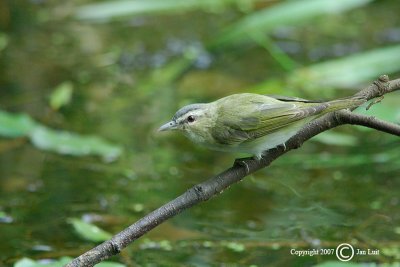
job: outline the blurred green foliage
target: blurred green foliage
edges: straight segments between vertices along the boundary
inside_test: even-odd
[[[396,46],[381,48],[353,55],[347,57],[320,63],[311,66],[298,69],[291,74],[289,78],[292,87],[300,87],[302,86],[316,90],[323,88],[347,88],[356,86],[361,83],[376,78],[381,73],[392,73],[400,70],[397,63],[400,59],[400,45],[396,45]]]
[[[129,1],[125,0],[119,0],[117,1],[105,1],[80,7],[76,11],[76,18],[86,20],[97,20],[102,22],[117,18],[131,18],[135,16],[146,14],[152,15],[163,14],[171,15],[171,14],[187,12],[194,10],[203,10],[220,13],[222,8],[233,5],[237,5],[239,7],[245,7],[257,2],[261,2],[261,0],[217,0],[219,1],[211,0],[154,0],[150,1],[144,0]]]
[[[51,93],[49,103],[51,107],[55,110],[57,110],[61,108],[61,107],[69,104],[71,100],[72,96],[73,88],[73,84],[70,82],[63,82],[55,88],[53,92]]]
[[[259,35],[264,36],[266,32],[270,32],[279,27],[301,23],[305,23],[318,16],[331,15],[335,13],[339,13],[365,5],[373,0],[304,0],[302,1],[284,1],[272,7],[268,7],[248,15],[228,28],[216,41],[218,46],[231,45],[239,41],[247,41],[255,35]]]
[[[96,136],[84,136],[69,132],[63,131],[57,131],[41,125],[35,122],[27,114],[14,114],[3,111],[0,110],[0,135],[7,137],[28,137],[35,146],[44,150],[56,152],[62,154],[79,156],[94,155],[102,156],[105,161],[113,161],[120,155],[122,151],[120,146],[110,144],[107,142]]]
[[[241,92],[288,95],[320,100],[350,95],[382,74],[391,74],[392,79],[399,76],[399,2],[392,0],[299,0],[295,1],[231,0],[100,1],[80,0],[70,2],[48,1],[6,1],[0,2],[0,217],[2,239],[0,261],[6,265],[37,266],[62,255],[76,256],[92,247],[75,233],[89,233],[95,223],[115,233],[184,191],[189,187],[230,166],[235,155],[223,154],[195,147],[179,134],[161,135],[154,131],[181,106],[189,103],[211,101],[226,95]],[[331,249],[344,242],[351,242],[355,247],[380,249],[380,256],[355,256],[351,264],[398,264],[399,230],[399,138],[359,127],[342,127],[313,138],[300,149],[287,154],[267,169],[256,173],[205,204],[195,207],[163,225],[124,251],[124,255],[116,258],[127,266],[152,264],[163,266],[340,266],[335,257],[296,257],[289,254],[290,248],[312,248],[314,243]],[[367,111],[361,107],[356,111],[400,124],[400,94],[393,93]],[[90,215],[92,224],[76,221],[66,227],[69,218],[84,218]],[[59,266],[70,258],[49,261]]]
[[[36,124],[28,115],[24,114],[14,114],[3,111],[0,111],[0,135],[7,137],[20,137],[29,135],[33,130],[36,126]]]
[[[93,224],[89,223],[77,218],[71,218],[67,221],[74,226],[73,227],[77,234],[82,238],[89,241],[95,242],[99,242],[107,240],[111,238],[112,236],[111,234],[105,231]]]

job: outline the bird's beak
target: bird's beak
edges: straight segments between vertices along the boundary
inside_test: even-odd
[[[178,124],[173,120],[171,121],[166,123],[159,128],[158,131],[165,131],[177,129]]]

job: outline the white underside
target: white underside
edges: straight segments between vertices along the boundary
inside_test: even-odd
[[[271,133],[259,138],[241,143],[235,146],[231,146],[211,147],[210,148],[222,151],[230,152],[234,152],[245,153],[250,154],[257,158],[261,158],[263,152],[269,149],[274,148],[280,145],[282,145],[302,128],[306,122],[300,120],[300,122],[292,124],[288,127],[282,128],[277,131],[278,132]]]
[[[298,132],[300,128],[292,129],[282,129],[275,133],[272,133],[265,136],[259,138],[253,141],[243,143],[237,146],[236,149],[237,152],[248,153],[253,155],[257,158],[261,158],[263,152],[269,149],[274,148],[285,143],[289,139]]]

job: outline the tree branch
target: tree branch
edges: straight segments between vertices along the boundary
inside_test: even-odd
[[[367,116],[344,111],[340,113],[340,117],[338,118],[343,124],[347,124],[364,126],[370,128],[387,133],[394,135],[400,136],[400,125],[388,122],[378,119],[373,116]]]
[[[399,136],[400,136],[400,126],[382,121],[375,118],[351,113],[352,112],[343,110],[328,114],[306,125],[295,135],[286,142],[286,148],[281,146],[267,151],[261,160],[248,159],[237,162],[230,168],[204,182],[194,186],[178,197],[150,213],[121,232],[112,237],[112,239],[105,242],[76,258],[66,266],[68,267],[91,266],[118,253],[128,245],[149,231],[168,219],[201,202],[205,201],[218,194],[231,185],[239,181],[248,175],[260,169],[268,166],[273,161],[282,155],[293,149],[299,148],[303,143],[312,137],[320,133],[340,125],[347,124],[360,125],[368,127]],[[379,79],[369,86],[355,94],[356,97],[362,97],[369,100],[400,89],[400,79],[389,81],[388,76],[382,75]]]

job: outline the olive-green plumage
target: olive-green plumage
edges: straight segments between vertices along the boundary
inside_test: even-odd
[[[297,98],[269,96],[256,94],[244,93],[227,96],[210,103],[189,105],[178,110],[172,120],[160,127],[160,131],[175,129],[182,130],[191,141],[215,150],[234,152],[242,152],[252,154],[257,158],[261,157],[263,151],[283,144],[306,124],[324,114],[338,110],[358,106],[366,100],[353,97],[324,102],[314,102]]]

